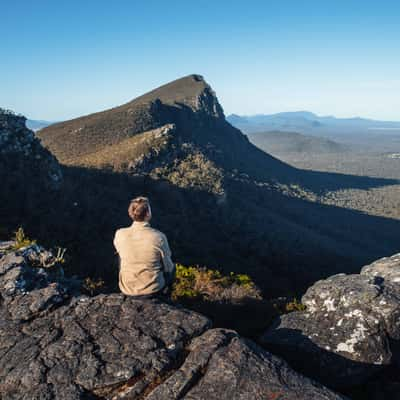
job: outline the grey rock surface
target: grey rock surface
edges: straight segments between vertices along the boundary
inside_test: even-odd
[[[188,347],[189,353],[182,366],[171,376],[150,393],[146,399],[151,400],[174,399],[185,399],[189,400],[202,399],[214,400],[227,399],[237,400],[296,399],[340,399],[345,397],[337,395],[318,384],[293,371],[284,361],[260,348],[252,342],[239,337],[235,332],[221,329],[213,329],[194,339]]]
[[[390,257],[385,257],[378,260],[362,268],[360,274],[374,277],[376,276],[381,277],[390,282],[400,284],[400,252]]]
[[[343,387],[362,383],[370,376],[384,367],[397,361],[399,357],[400,321],[400,257],[398,255],[383,259],[363,268],[360,274],[345,275],[339,274],[317,282],[307,290],[302,299],[307,308],[305,312],[296,312],[281,316],[262,336],[261,341],[267,348],[280,354],[297,369],[323,382],[331,387]]]
[[[90,297],[79,294],[76,281],[61,277],[50,268],[41,267],[51,260],[51,254],[39,246],[34,245],[17,251],[8,251],[0,257],[0,391],[2,400],[15,399],[215,399],[340,399],[344,398],[293,371],[285,362],[258,347],[253,343],[239,337],[235,332],[219,329],[210,329],[210,321],[200,314],[154,299],[140,300],[120,294],[106,294]]]

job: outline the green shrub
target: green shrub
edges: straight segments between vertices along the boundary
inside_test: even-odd
[[[60,266],[66,262],[65,258],[66,248],[56,247],[52,252],[53,256],[50,260],[45,258],[39,257],[38,259],[32,260],[32,266],[42,267],[49,269],[53,267],[58,268],[62,276],[64,275],[64,272]],[[14,237],[13,239],[14,243],[10,249],[12,251],[20,250],[22,248],[37,244],[36,240],[33,240],[27,237],[22,227],[21,227],[14,233]]]
[[[178,264],[176,266],[176,277],[172,293],[172,299],[176,301],[184,299],[197,299],[214,301],[235,300],[246,298],[253,298],[260,299],[261,297],[259,290],[249,276],[244,274],[236,274],[232,272],[228,275],[223,275],[220,271],[203,267],[185,266]]]
[[[81,287],[82,291],[90,295],[91,296],[93,296],[97,294],[105,287],[105,283],[103,279],[99,278],[97,279],[93,279],[89,277],[87,277],[83,282]]]
[[[31,245],[36,244],[36,240],[33,240],[27,237],[22,227],[19,227],[17,231],[15,232],[13,240],[15,242],[12,249],[14,250],[18,250],[24,247],[30,246]]]
[[[177,264],[176,277],[172,293],[173,300],[195,311],[208,316],[213,322],[214,327],[234,329],[242,335],[255,339],[261,335],[279,313],[270,300],[263,299],[259,290],[248,275],[231,273],[226,275],[215,269]]]
[[[287,300],[283,302],[277,303],[274,304],[275,309],[280,313],[278,314],[285,314],[296,311],[304,311],[306,310],[306,306],[299,301],[298,301],[296,297],[293,297],[293,299],[288,301]]]
[[[304,311],[306,308],[306,306],[299,301],[298,301],[296,297],[293,300],[293,301],[287,303],[285,308],[287,313],[289,313],[295,311]]]

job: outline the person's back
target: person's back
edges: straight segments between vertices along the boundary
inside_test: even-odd
[[[120,257],[119,288],[126,295],[138,296],[151,295],[161,292],[166,286],[171,284],[174,276],[175,268],[174,264],[171,259],[171,253],[166,236],[161,232],[151,227],[149,223],[151,216],[151,210],[147,198],[140,197],[132,201],[128,211],[134,221],[130,227],[117,230],[114,239],[114,245]]]

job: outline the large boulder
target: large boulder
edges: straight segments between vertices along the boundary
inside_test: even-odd
[[[383,259],[363,268],[360,274],[338,274],[317,282],[304,293],[302,300],[307,309],[303,312],[296,312],[279,317],[260,339],[263,345],[281,355],[297,369],[308,375],[320,380],[330,387],[338,388],[360,384],[376,372],[398,360],[400,352],[397,344],[400,338],[400,257],[397,255],[390,258]]]
[[[234,332],[221,329],[210,329],[210,321],[200,314],[154,299],[140,300],[120,294],[104,294],[93,297],[78,294],[76,281],[64,278],[47,266],[53,264],[51,254],[36,245],[14,251],[7,251],[6,246],[1,246],[0,265],[0,390],[2,399],[126,399],[279,399],[340,399],[344,398],[293,371],[285,362],[258,347],[253,343],[241,338]]]

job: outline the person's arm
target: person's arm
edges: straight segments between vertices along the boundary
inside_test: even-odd
[[[163,233],[161,241],[161,257],[164,268],[164,272],[166,283],[167,286],[172,284],[174,280],[175,276],[175,265],[172,260],[171,257],[171,251],[166,237]]]
[[[115,235],[113,241],[114,248],[115,248],[118,253],[119,243],[119,238],[118,229],[115,233]]]
[[[118,271],[120,271],[121,267],[121,260],[118,249],[119,247],[119,238],[118,231],[116,231],[113,241],[113,244],[116,251],[115,252],[118,258]]]

